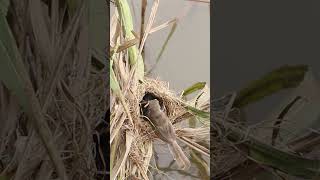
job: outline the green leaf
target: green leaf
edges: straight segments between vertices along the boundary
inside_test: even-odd
[[[203,118],[210,118],[210,113],[205,111],[200,110],[196,108],[186,104],[184,104],[184,106],[187,110],[195,115],[200,117]]]
[[[4,15],[6,16],[8,10],[9,4],[10,6],[10,1],[8,0],[0,0],[0,12]]]
[[[183,91],[182,96],[186,96],[195,92],[204,88],[206,84],[206,82],[198,82],[194,84],[188,88]]]
[[[252,140],[249,144],[250,150],[249,155],[257,161],[263,164],[271,166],[291,175],[292,175],[305,178],[313,178],[319,175],[320,171],[320,161],[318,160],[313,160],[304,158],[290,153],[279,150],[273,147],[257,141]]]
[[[292,175],[296,176],[310,179],[318,176],[320,172],[320,160],[313,160],[309,159],[290,153],[279,150],[270,145],[264,143],[251,135],[248,135],[248,132],[241,129],[227,122],[223,122],[218,119],[214,121],[220,126],[227,130],[226,132],[228,139],[235,143],[241,141],[243,145],[247,146],[248,150],[247,151],[249,156],[255,161],[259,163],[273,167],[286,173]]]
[[[239,91],[237,95],[236,99],[234,103],[234,107],[243,107],[249,104],[260,100],[265,97],[284,89],[297,87],[304,78],[304,76],[308,69],[308,66],[304,65],[289,66],[285,65],[265,75],[261,78],[252,82],[245,88]]]
[[[23,72],[24,68],[22,62],[17,59],[21,58],[18,50],[14,41],[14,38],[10,30],[6,20],[4,16],[0,14],[0,57],[1,55],[0,64],[0,79],[6,86],[19,100],[22,107],[28,107],[28,101],[24,92],[24,83],[22,78],[26,74]]]
[[[127,1],[125,0],[116,0],[116,4],[119,15],[122,22],[122,26],[125,37],[125,39],[129,40],[135,38],[134,34],[132,33],[134,29],[132,20],[131,11]],[[128,49],[129,57],[129,61],[132,66],[137,66],[135,71],[138,79],[143,80],[144,76],[144,62],[142,57],[141,54],[137,54],[139,53],[137,46],[132,46]]]
[[[0,62],[0,79],[11,92],[13,92],[16,97],[20,100],[20,105],[21,103],[22,107],[26,107],[27,105],[27,99],[24,93],[23,88],[23,81],[20,74],[19,73],[12,62],[10,57],[4,46],[3,42],[0,41],[0,55],[2,60]]]
[[[113,92],[117,94],[121,93],[120,92],[120,87],[114,72],[112,68],[110,68],[110,86]]]

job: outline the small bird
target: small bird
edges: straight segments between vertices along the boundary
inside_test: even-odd
[[[167,116],[161,109],[158,99],[149,100],[146,108],[147,110],[145,116],[148,117],[156,131],[160,139],[169,144],[169,148],[173,156],[180,168],[185,170],[189,169],[191,165],[189,160],[184,153],[179,145],[178,145],[175,131],[171,122]]]

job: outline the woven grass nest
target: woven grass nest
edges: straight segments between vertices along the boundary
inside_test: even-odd
[[[178,138],[188,146],[190,150],[194,150],[201,153],[206,156],[209,156],[209,151],[208,147],[209,139],[209,127],[189,128],[180,128],[177,123],[193,116],[193,114],[185,108],[185,102],[174,94],[176,93],[169,90],[168,83],[158,80],[150,78],[145,78],[143,83],[135,84],[138,86],[129,89],[135,89],[135,91],[127,91],[125,96],[132,121],[125,115],[125,109],[115,101],[111,105],[112,108],[111,113],[112,120],[111,129],[111,142],[112,146],[111,153],[111,168],[112,166],[111,177],[115,178],[112,171],[117,172],[119,176],[127,177],[132,176],[139,179],[148,179],[148,171],[153,151],[152,144],[154,140],[158,138],[150,123],[144,119],[141,112],[140,103],[146,93],[150,93],[157,97],[163,104],[167,115],[174,125]],[[128,121],[124,121],[122,126],[118,131],[114,124],[120,121],[126,117]],[[206,146],[200,143],[205,141]],[[117,132],[117,136],[112,133]],[[117,171],[113,168],[119,168]],[[122,157],[124,157],[123,161],[121,161]],[[116,162],[116,165],[112,165]]]

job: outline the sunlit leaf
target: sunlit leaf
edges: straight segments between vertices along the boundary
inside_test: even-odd
[[[186,96],[195,92],[204,88],[206,84],[206,82],[198,82],[194,84],[183,91],[182,96]]]

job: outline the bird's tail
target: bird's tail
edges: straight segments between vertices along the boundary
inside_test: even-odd
[[[171,153],[176,161],[178,165],[181,169],[185,170],[189,169],[191,165],[189,160],[184,153],[181,148],[175,140],[173,143],[171,143],[170,142],[169,149],[171,152]]]

